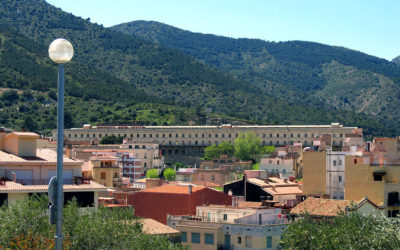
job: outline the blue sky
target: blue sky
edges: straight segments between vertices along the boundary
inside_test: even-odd
[[[115,0],[47,0],[47,2],[66,11],[83,18],[90,18],[92,22],[102,24],[107,27],[126,22],[137,20],[149,20],[158,21],[189,31],[221,35],[236,38],[256,38],[273,41],[304,40],[345,47],[390,60],[400,55],[400,0],[273,0]]]

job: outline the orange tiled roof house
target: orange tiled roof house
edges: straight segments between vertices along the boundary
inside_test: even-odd
[[[57,153],[51,149],[37,149],[36,145],[36,141],[40,136],[31,132],[19,132],[5,133],[4,130],[0,130],[0,205],[6,203],[11,204],[17,200],[29,195],[36,193],[47,193],[49,180],[56,174]],[[97,207],[98,191],[106,191],[105,187],[89,180],[82,179],[82,166],[83,162],[64,157],[63,182],[64,180],[64,199],[66,203],[75,196],[82,206],[93,206]]]

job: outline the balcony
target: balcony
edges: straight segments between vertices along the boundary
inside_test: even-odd
[[[15,180],[10,180],[6,178],[1,178],[0,181],[0,186],[5,186],[7,181],[14,181],[19,184],[24,185],[48,185],[50,180],[51,179],[20,179],[16,178]],[[81,177],[76,177],[72,178],[63,178],[63,184],[68,185],[75,185],[90,184],[90,179]]]

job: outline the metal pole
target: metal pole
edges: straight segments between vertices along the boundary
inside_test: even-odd
[[[57,250],[63,249],[63,237],[62,233],[63,215],[63,150],[64,128],[64,65],[59,63],[58,70],[58,97],[57,128],[57,193],[56,216],[56,225],[55,248]]]

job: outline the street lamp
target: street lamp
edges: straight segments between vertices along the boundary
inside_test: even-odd
[[[51,180],[49,184],[49,196],[51,201],[55,206],[55,222],[56,226],[55,249],[60,250],[63,248],[63,237],[62,232],[63,212],[62,214],[63,206],[63,149],[64,127],[64,64],[71,60],[74,52],[73,47],[70,42],[62,38],[60,38],[53,41],[50,45],[48,50],[50,59],[58,64],[58,93],[57,100],[58,104],[57,117],[57,170],[56,177]],[[54,215],[50,210],[50,216]],[[53,222],[54,224],[54,217]]]

